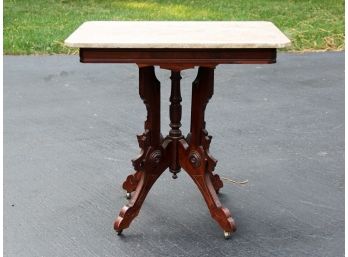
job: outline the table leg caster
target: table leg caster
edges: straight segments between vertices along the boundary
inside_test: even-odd
[[[228,232],[224,231],[224,237],[226,240],[231,238],[231,232]]]
[[[126,199],[130,200],[131,198],[131,194],[132,193],[128,192],[126,194]]]

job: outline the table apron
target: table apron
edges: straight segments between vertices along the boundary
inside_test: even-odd
[[[85,63],[131,63],[157,65],[166,64],[191,64],[194,66],[198,66],[208,64],[214,65],[221,64],[268,64],[275,63],[277,52],[275,48],[245,48],[231,49],[227,48],[211,49],[159,49],[151,48],[147,49],[113,48],[80,48],[80,62]]]

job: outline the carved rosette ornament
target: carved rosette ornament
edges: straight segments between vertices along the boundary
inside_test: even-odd
[[[156,150],[154,151],[150,154],[150,158],[149,156],[151,162],[155,164],[159,164],[161,160],[162,154],[160,150]]]
[[[195,168],[199,168],[201,165],[201,160],[202,160],[201,156],[196,150],[192,150],[191,152],[190,150],[189,157],[189,161],[191,165]]]

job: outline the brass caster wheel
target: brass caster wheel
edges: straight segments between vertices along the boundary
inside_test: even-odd
[[[123,230],[119,230],[118,232],[117,230],[117,235],[121,235]]]
[[[224,231],[224,237],[226,240],[231,238],[231,232],[228,232]]]
[[[127,200],[131,199],[131,193],[127,192],[126,195],[126,199],[129,199]]]

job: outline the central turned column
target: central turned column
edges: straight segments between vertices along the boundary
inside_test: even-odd
[[[178,140],[183,138],[181,130],[180,131],[181,124],[182,108],[181,103],[182,99],[180,89],[180,82],[181,78],[180,71],[173,71],[172,69],[170,78],[171,80],[171,85],[170,106],[169,110],[170,116],[170,125],[171,129],[167,138],[171,140],[170,147],[170,155],[169,169],[171,173],[173,173],[172,177],[175,179],[177,178],[177,173],[179,173],[181,169],[179,162],[178,147]]]

